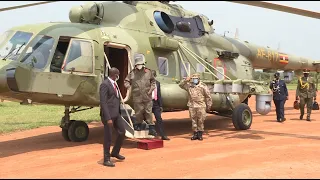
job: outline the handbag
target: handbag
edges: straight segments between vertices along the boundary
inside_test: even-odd
[[[319,106],[317,102],[315,100],[312,107],[312,110],[319,110]]]
[[[295,107],[293,108],[299,110],[300,106],[300,104],[298,100],[294,101],[293,107]],[[319,108],[319,107],[318,106],[318,108]]]

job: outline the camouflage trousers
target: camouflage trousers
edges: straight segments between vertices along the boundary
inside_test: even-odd
[[[154,125],[153,119],[152,116],[152,110],[153,102],[151,101],[149,102],[134,102],[133,108],[134,108],[136,118],[136,122],[139,124],[143,122],[144,119],[148,125]]]
[[[304,108],[306,104],[307,106],[307,115],[310,116],[311,114],[312,107],[313,103],[313,98],[301,98],[300,96],[300,114],[303,115],[304,115]]]
[[[191,108],[190,106],[189,110],[189,114],[192,121],[192,130],[195,131],[204,131],[204,121],[206,117],[206,108]]]

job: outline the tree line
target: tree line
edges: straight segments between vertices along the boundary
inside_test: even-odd
[[[253,71],[253,76],[254,80],[263,81],[269,81],[273,80],[274,76],[274,73],[270,73],[258,71]],[[298,78],[295,74],[293,77],[293,80],[289,83],[286,84],[297,84]],[[310,72],[310,75],[308,76],[316,78],[316,73],[314,72]],[[280,73],[280,78],[283,79],[283,73]]]

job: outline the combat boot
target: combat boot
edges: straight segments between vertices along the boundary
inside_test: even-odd
[[[307,121],[311,121],[310,116],[311,115],[307,115]]]
[[[198,139],[198,133],[199,132],[195,131],[193,137],[192,136],[191,140],[195,140]]]
[[[111,167],[115,167],[115,165],[112,161],[111,163],[110,156],[110,155],[105,153],[104,156],[104,160],[103,165],[106,166]]]
[[[202,141],[203,140],[202,135],[203,135],[203,131],[198,131],[198,140]]]
[[[138,123],[134,125],[134,129],[137,131],[141,131],[141,125],[143,124],[140,123]]]
[[[300,115],[300,120],[304,119],[303,118],[303,114]]]
[[[157,135],[156,131],[155,130],[155,126],[153,125],[149,125],[149,131],[148,135],[151,135],[156,137]]]

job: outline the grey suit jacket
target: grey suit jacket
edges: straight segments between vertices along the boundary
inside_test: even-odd
[[[120,98],[118,98],[113,86],[113,85],[107,77],[102,83],[100,86],[100,114],[102,122],[105,123],[109,120],[111,119],[113,120],[117,118],[120,114]],[[120,94],[119,90],[118,91]]]

